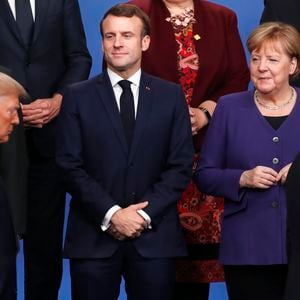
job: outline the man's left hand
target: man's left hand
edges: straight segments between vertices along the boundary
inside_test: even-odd
[[[37,127],[41,127],[49,122],[57,116],[60,110],[61,105],[62,101],[62,94],[55,94],[52,98],[48,98],[38,99],[29,104],[23,104],[22,107],[23,118],[25,125],[30,126]]]

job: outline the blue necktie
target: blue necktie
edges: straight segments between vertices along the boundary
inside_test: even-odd
[[[123,91],[120,98],[120,110],[121,118],[123,123],[124,131],[128,146],[130,147],[132,140],[134,131],[135,119],[134,100],[132,92],[130,87],[131,83],[130,81],[126,80],[122,80],[117,83],[121,86],[121,87]]]
[[[28,49],[31,43],[34,25],[34,23],[30,0],[15,0],[16,12],[16,21],[23,40],[23,41]]]

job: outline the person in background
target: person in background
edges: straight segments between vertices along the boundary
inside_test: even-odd
[[[174,300],[175,265],[174,258],[186,255],[186,249],[177,212],[177,204],[183,191],[191,178],[193,150],[191,129],[188,112],[183,94],[179,85],[148,75],[141,70],[142,53],[148,49],[150,41],[150,26],[148,16],[135,5],[120,4],[113,7],[106,12],[100,24],[102,39],[102,48],[107,67],[100,75],[87,81],[71,86],[65,94],[59,121],[59,132],[57,146],[57,162],[65,173],[72,199],[70,206],[64,251],[66,257],[70,259],[72,300],[110,300],[118,298],[120,288],[121,276],[124,276],[127,296],[132,300]]]
[[[300,32],[300,1],[296,0],[284,0],[286,1],[278,0],[264,0],[264,9],[261,18],[260,22],[263,23],[263,22],[278,21],[289,24],[293,26]],[[300,78],[298,77],[292,81],[292,84],[300,87]]]
[[[15,233],[10,205],[7,197],[6,188],[3,181],[2,174],[0,174],[0,258],[0,300],[17,300],[16,271],[16,260],[17,246]],[[18,110],[20,109],[19,98],[26,96],[26,93],[22,86],[13,79],[0,71],[0,143],[7,143],[13,131],[14,127],[19,124]]]
[[[185,95],[186,103],[189,108],[190,119],[194,136],[195,161],[198,156],[202,141],[215,106],[220,96],[230,93],[246,90],[249,82],[249,73],[237,26],[237,19],[235,13],[227,8],[207,1],[195,0],[135,0],[129,2],[142,8],[149,16],[151,24],[151,41],[149,50],[143,53],[142,68],[148,73],[180,84]],[[180,220],[185,232],[185,239],[188,245],[189,258],[177,261],[177,274],[176,299],[208,299],[209,287],[209,281],[224,281],[223,271],[217,260],[220,234],[220,216],[223,210],[223,199],[207,195],[198,190],[194,183],[190,182],[178,205]]]
[[[65,193],[64,183],[54,159],[55,137],[57,133],[56,126],[56,117],[59,113],[64,91],[67,85],[83,80],[88,77],[91,65],[91,58],[87,49],[78,1],[74,0],[5,0],[0,2],[0,64],[9,69],[16,80],[23,85],[30,96],[30,101],[23,102],[22,109],[24,124],[28,127],[26,131],[26,139],[29,159],[27,221],[27,230],[24,239],[25,281],[25,298],[29,300],[38,300],[45,299],[45,294],[48,300],[57,299],[62,273],[62,246]],[[11,162],[10,168],[15,168],[9,152],[6,160]]]
[[[285,294],[285,300],[298,300],[300,296],[299,286],[300,266],[300,261],[299,257],[300,249],[300,228],[299,223],[300,208],[299,204],[300,186],[299,182],[300,176],[300,154],[298,154],[291,167],[288,174],[286,182],[287,210],[288,243],[288,273]]]
[[[300,90],[289,84],[289,78],[299,74],[300,52],[299,33],[293,26],[277,22],[262,23],[251,33],[247,41],[247,46],[250,53],[250,73],[255,89],[250,91],[228,95],[220,99],[204,142],[195,177],[196,184],[206,193],[225,197],[225,207],[222,222],[222,229],[220,253],[220,260],[224,265],[226,285],[230,300],[258,300],[262,299],[283,300],[287,273],[286,226],[286,199],[284,186],[290,166],[300,149]]]

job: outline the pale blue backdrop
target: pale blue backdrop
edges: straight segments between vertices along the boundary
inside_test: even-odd
[[[121,0],[79,0],[87,38],[88,47],[93,58],[93,65],[91,75],[92,76],[100,72],[102,59],[100,38],[99,31],[99,21],[106,10],[111,6],[119,2],[126,2]],[[255,26],[259,23],[259,19],[263,8],[263,0],[213,0],[212,2],[218,3],[231,8],[237,13],[240,33],[244,44],[248,35]],[[71,299],[70,292],[70,284],[68,264],[67,259],[64,262],[64,271],[62,284],[61,286],[59,300],[67,300]],[[212,284],[210,291],[210,300],[227,300],[227,297],[225,287],[223,283],[216,284]],[[22,250],[18,257],[18,300],[23,300],[23,263]],[[123,290],[120,296],[120,300],[125,300],[126,296]]]

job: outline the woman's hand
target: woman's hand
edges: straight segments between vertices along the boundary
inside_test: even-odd
[[[289,164],[282,168],[279,172],[277,176],[277,182],[281,182],[281,184],[285,184],[289,170],[292,164],[293,163],[289,163]]]
[[[196,135],[201,128],[205,127],[208,123],[207,117],[205,115],[200,109],[196,108],[189,107],[189,111],[191,124],[192,132],[193,135]]]
[[[200,130],[207,125],[209,121],[207,117],[203,111],[200,110],[202,109],[189,107],[189,111],[191,124],[192,130],[192,134],[195,135],[197,134],[199,130]],[[205,100],[205,101],[201,103],[201,107],[205,108],[210,114],[212,116],[216,106],[216,102],[215,102],[211,100]]]
[[[267,189],[277,184],[278,180],[278,173],[271,168],[262,166],[258,166],[250,170],[244,171],[241,176],[239,182],[241,187]]]

